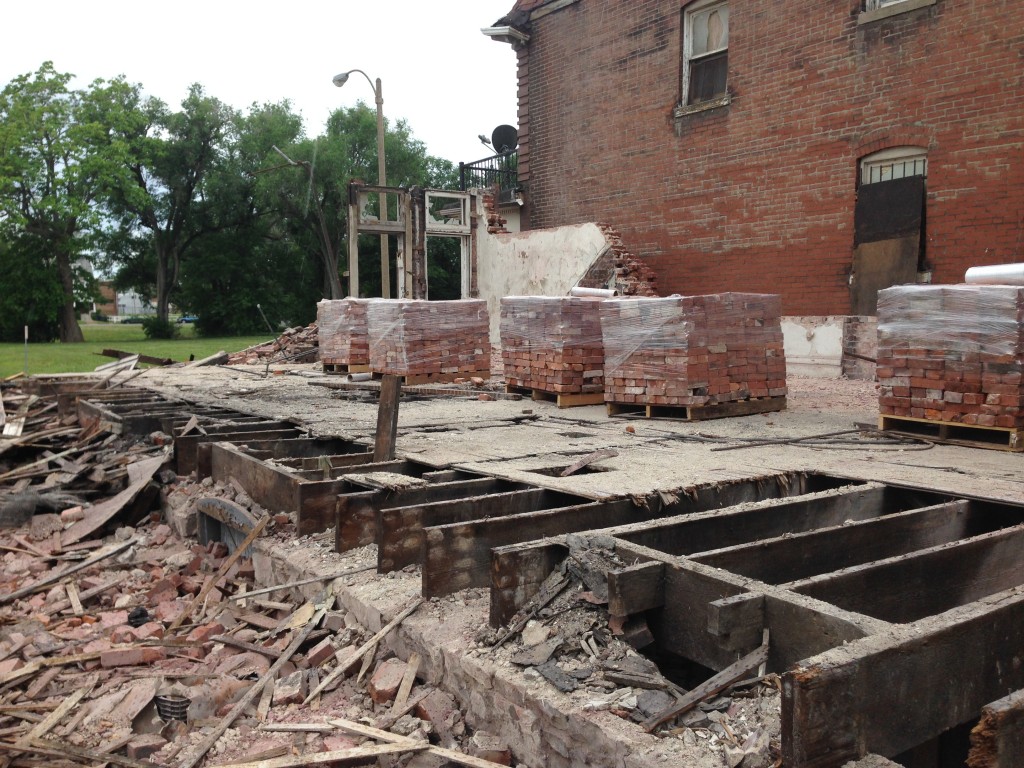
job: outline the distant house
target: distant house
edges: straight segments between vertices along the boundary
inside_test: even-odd
[[[152,301],[141,296],[133,291],[116,291],[110,281],[101,281],[99,285],[102,301],[96,303],[95,310],[111,317],[119,318],[126,317],[155,315],[156,311]]]
[[[1024,74],[1021,56],[1024,16],[1019,5],[1001,0],[842,0],[824,3],[800,0],[518,0],[508,15],[483,32],[516,48],[519,68],[518,187],[523,191],[522,230],[599,220],[617,228],[628,247],[654,270],[662,294],[730,291],[780,292],[786,315],[873,314],[877,289],[913,281],[960,282],[969,266],[1024,260]]]

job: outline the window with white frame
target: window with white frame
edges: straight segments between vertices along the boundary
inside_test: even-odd
[[[869,11],[874,10],[892,5],[896,5],[907,0],[865,0],[865,10]]]
[[[726,96],[728,60],[728,25],[729,15],[727,2],[699,2],[684,10],[683,27],[682,102],[686,105],[694,105],[716,100]]]

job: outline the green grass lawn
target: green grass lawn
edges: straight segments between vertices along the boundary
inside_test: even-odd
[[[24,344],[0,344],[0,378],[23,371],[31,375],[38,374],[90,371],[115,359],[99,354],[106,348],[182,361],[206,357],[221,350],[233,352],[270,340],[270,335],[240,337],[212,338],[195,337],[193,325],[181,325],[180,338],[172,340],[150,340],[145,337],[141,324],[90,323],[82,325],[85,342],[80,344],[62,344],[58,342],[27,345],[27,372],[25,366],[26,348]]]

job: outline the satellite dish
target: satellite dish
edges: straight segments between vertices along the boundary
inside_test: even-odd
[[[518,133],[515,127],[508,125],[499,125],[493,131],[491,137],[491,143],[496,153],[501,153],[508,152],[516,148],[518,143]]]

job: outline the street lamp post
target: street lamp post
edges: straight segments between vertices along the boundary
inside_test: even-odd
[[[334,76],[333,83],[339,88],[345,85],[349,77],[354,71],[363,75],[374,91],[376,107],[377,134],[378,186],[382,187],[386,186],[386,171],[382,87],[380,78],[376,79],[375,84],[365,72],[359,69],[354,69]],[[382,298],[390,298],[390,272],[388,250],[388,236],[385,232],[380,237]],[[386,219],[386,194],[381,192],[379,196],[380,222],[384,223]]]

